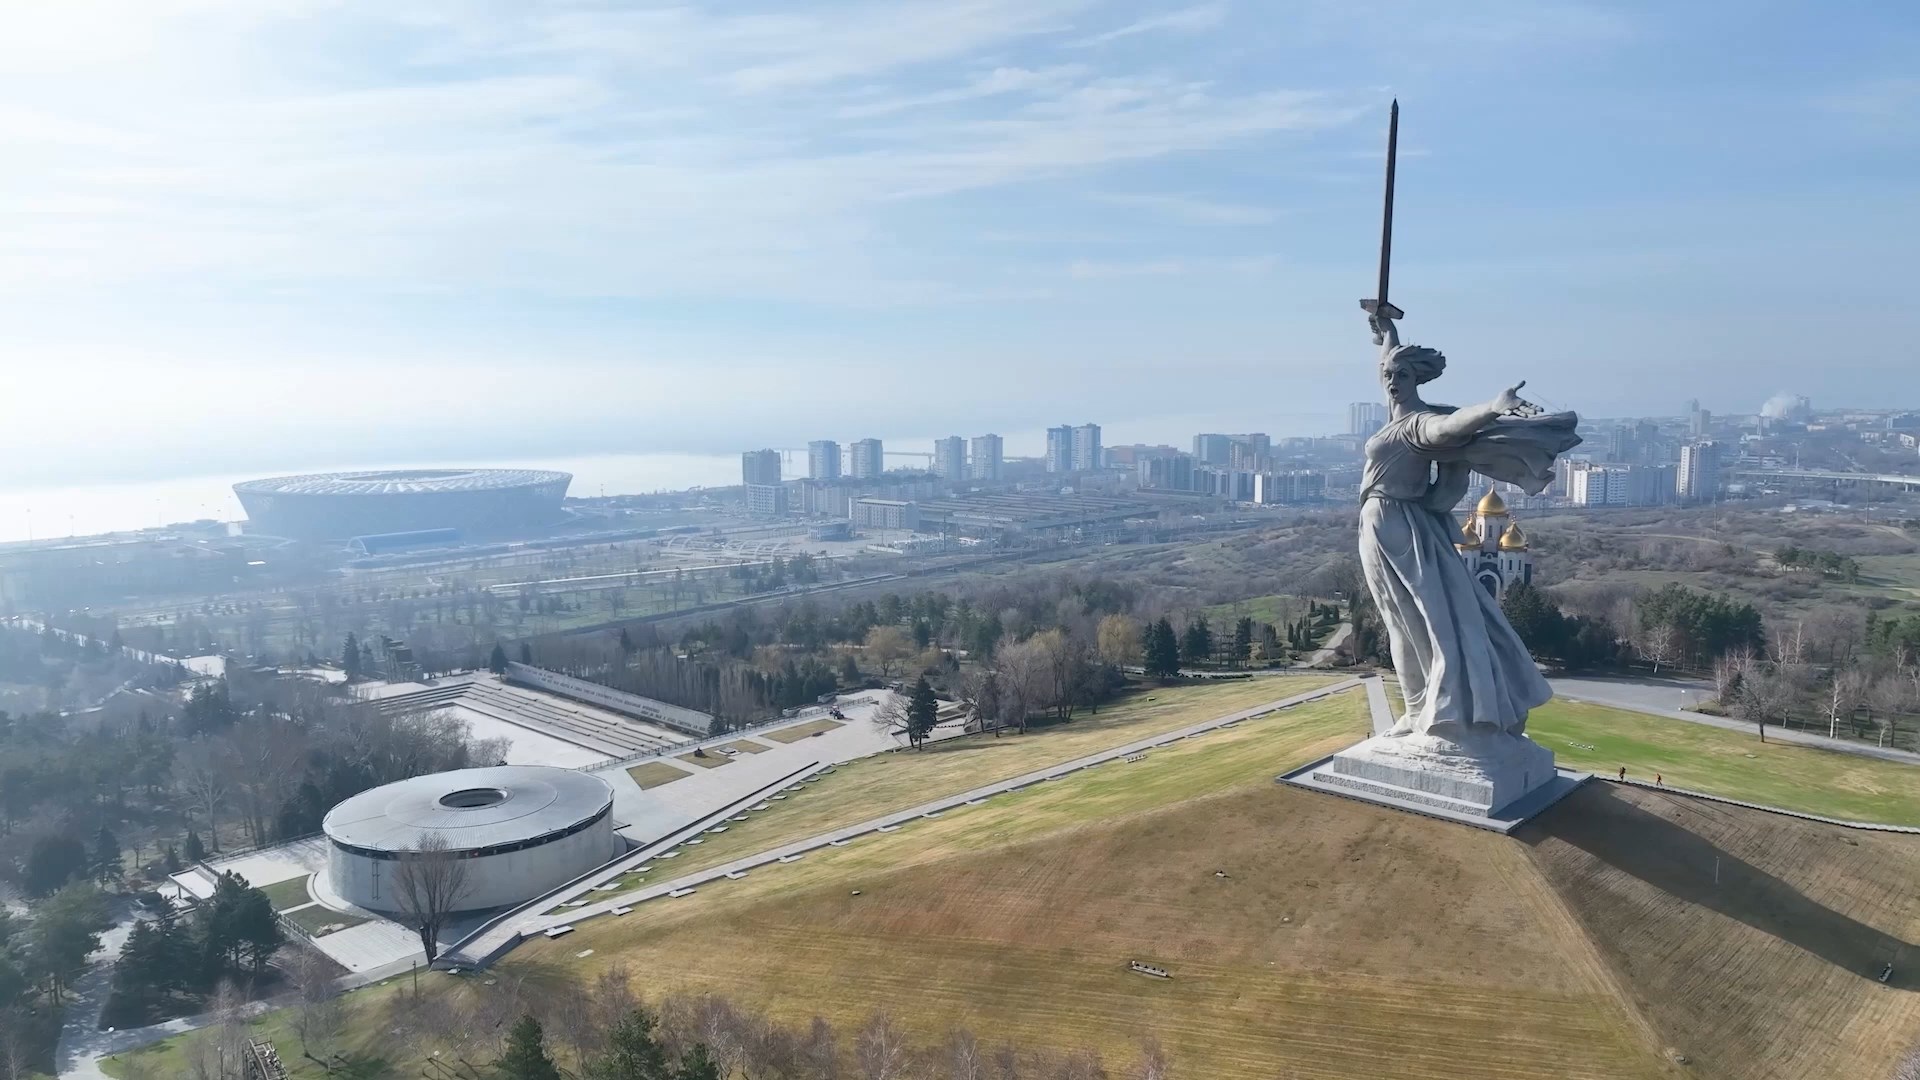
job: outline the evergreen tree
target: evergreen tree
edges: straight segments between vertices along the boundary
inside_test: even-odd
[[[1237,664],[1247,661],[1250,657],[1254,634],[1254,621],[1249,617],[1241,617],[1236,621],[1232,643],[1232,661]]]
[[[672,1080],[666,1053],[655,1038],[653,1017],[644,1010],[636,1008],[616,1023],[608,1033],[606,1050],[587,1063],[584,1072],[588,1080]]]
[[[97,832],[92,857],[92,870],[95,880],[104,885],[116,880],[121,876],[123,869],[121,849],[118,840],[104,823]]]
[[[838,675],[838,681],[850,687],[859,685],[863,679],[857,663],[851,653],[844,653],[841,658]]]
[[[519,659],[521,663],[528,665],[533,665],[533,656],[530,643],[522,641],[519,647]]]
[[[184,842],[183,853],[185,860],[189,863],[198,863],[204,860],[207,853],[204,845],[196,830],[189,830]]]
[[[349,683],[357,679],[362,675],[361,661],[362,655],[355,633],[347,632],[342,651],[342,668]]]
[[[182,861],[177,847],[170,843],[165,850],[163,860],[163,867],[168,874],[179,873],[183,867]]]
[[[1150,678],[1170,678],[1178,675],[1180,664],[1179,650],[1175,633],[1169,621],[1164,616],[1148,626],[1144,644],[1144,671]]]
[[[637,648],[627,628],[622,626],[618,635],[618,643],[623,654],[630,657],[634,654]]]
[[[80,839],[63,832],[37,838],[30,847],[25,862],[22,883],[30,896],[39,897],[51,895],[75,879],[86,876],[90,868],[90,857],[85,845]]]
[[[503,675],[507,672],[508,658],[502,644],[496,642],[491,651],[488,662],[489,670],[496,675]]]
[[[696,1043],[682,1058],[673,1080],[723,1080],[718,1066],[713,1060],[705,1043]]]
[[[561,1080],[561,1073],[544,1047],[543,1029],[539,1021],[530,1015],[523,1015],[509,1031],[505,1051],[495,1063],[495,1068],[503,1080]]]
[[[1203,663],[1210,661],[1213,650],[1213,637],[1211,629],[1204,615],[1196,615],[1195,619],[1186,627],[1182,644],[1182,657],[1188,663]]]
[[[938,701],[926,676],[922,674],[915,683],[909,695],[907,732],[912,745],[918,748],[931,732],[937,720]]]

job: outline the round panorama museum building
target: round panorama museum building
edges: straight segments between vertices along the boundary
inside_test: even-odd
[[[325,817],[322,828],[329,842],[328,878],[336,895],[353,904],[384,913],[399,911],[393,871],[430,836],[444,837],[448,851],[468,861],[465,890],[453,905],[460,912],[518,904],[548,891],[612,859],[623,846],[613,832],[611,787],[594,775],[561,768],[511,765],[444,772],[400,781],[360,793],[336,805]]]

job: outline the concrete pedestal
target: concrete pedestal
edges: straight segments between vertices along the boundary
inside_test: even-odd
[[[1492,816],[1558,779],[1552,752],[1522,735],[1467,730],[1456,739],[1417,735],[1373,737],[1333,755],[1318,773],[1318,782],[1396,801],[1421,804],[1464,816]]]

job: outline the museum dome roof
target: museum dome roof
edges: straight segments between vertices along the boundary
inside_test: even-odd
[[[1527,537],[1515,522],[1509,525],[1500,537],[1499,544],[1500,551],[1527,551],[1528,542]]]
[[[1456,547],[1463,549],[1479,548],[1484,541],[1476,522],[1470,518],[1463,527],[1456,541]]]
[[[1508,512],[1505,502],[1494,489],[1490,487],[1478,503],[1476,513],[1484,515],[1504,515]]]

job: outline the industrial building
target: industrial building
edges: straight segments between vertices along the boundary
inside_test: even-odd
[[[517,533],[549,526],[562,518],[561,506],[572,478],[569,473],[540,470],[458,469],[426,469],[300,475],[242,482],[232,488],[247,514],[249,532],[305,540],[344,540],[357,536],[452,528],[468,538]]]
[[[396,870],[420,852],[428,837],[440,838],[465,867],[465,888],[452,905],[456,911],[476,911],[518,904],[547,892],[614,858],[625,846],[614,834],[612,788],[596,775],[570,769],[539,766],[498,766],[427,774],[369,790],[342,801],[326,815],[322,827],[329,845],[327,874],[332,893],[350,903],[376,912],[399,913],[406,908],[397,891]]]

